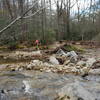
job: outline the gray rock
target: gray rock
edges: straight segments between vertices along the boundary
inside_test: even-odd
[[[96,59],[94,58],[88,58],[87,62],[86,63],[87,68],[88,67],[92,67],[92,66],[96,61]]]
[[[55,65],[59,65],[59,63],[57,59],[53,56],[52,55],[49,59],[49,61],[50,63]]]
[[[61,49],[59,49],[56,54],[59,56],[63,56],[62,55],[66,56],[66,53]]]
[[[84,61],[81,61],[77,62],[76,66],[77,65],[81,67],[85,67],[86,66],[86,62]]]

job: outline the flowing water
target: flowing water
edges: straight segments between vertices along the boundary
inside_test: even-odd
[[[83,79],[82,77],[78,76],[70,75],[72,74],[66,75],[60,75],[51,73],[47,73],[35,71],[25,71],[21,72],[0,72],[0,100],[100,100],[100,77],[98,76],[87,76],[87,77]],[[66,95],[66,98],[70,98],[68,99],[58,99],[65,97]]]
[[[64,74],[66,75],[60,74],[55,74],[50,72],[50,73],[35,71],[0,71],[0,100],[100,100],[100,75],[89,75],[85,77],[77,76],[70,74]],[[98,57],[98,53],[93,51],[93,52],[90,53],[90,52],[86,55],[84,56],[89,56],[93,54],[94,57],[94,53],[97,58]],[[2,64],[4,63],[1,60]]]

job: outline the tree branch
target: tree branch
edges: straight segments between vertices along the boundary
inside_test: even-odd
[[[38,1],[34,3],[34,5],[27,10],[27,11],[22,14],[22,16],[20,16],[13,21],[8,25],[1,30],[0,31],[0,35],[6,30],[9,28],[19,20],[23,18],[30,10],[32,10],[33,7],[37,4],[39,0]]]
[[[49,7],[48,5],[48,7],[44,7],[38,10],[34,13],[28,16],[22,18],[26,18],[24,19],[29,18],[35,15],[42,10]],[[51,4],[54,5],[56,3]]]
[[[1,33],[5,31],[6,30],[15,23],[20,19],[22,18],[20,17],[17,18],[4,28],[1,30],[0,29],[0,33]],[[0,34],[0,35],[1,35],[2,34]]]

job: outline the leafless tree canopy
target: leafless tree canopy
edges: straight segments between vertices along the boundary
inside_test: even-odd
[[[24,41],[29,41],[38,39],[42,41],[40,42],[47,43],[52,42],[56,40],[78,40],[76,41],[83,40],[92,40],[94,39],[98,40],[100,39],[99,35],[100,31],[99,25],[100,27],[100,0],[0,0],[0,44],[5,43],[5,44],[13,41],[19,41],[23,42]]]

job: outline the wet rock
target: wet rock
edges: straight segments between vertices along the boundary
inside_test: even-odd
[[[47,66],[49,69],[49,67],[53,67],[55,66],[49,63],[45,62],[44,61],[44,66]]]
[[[18,71],[23,71],[24,70],[23,66],[22,68],[19,68]]]
[[[59,56],[66,56],[66,53],[61,49],[59,49],[56,54]]]
[[[31,69],[30,70],[34,68],[35,67],[42,66],[43,65],[42,61],[38,60],[34,60],[32,61],[31,61],[29,65],[28,64],[27,69]]]
[[[34,51],[33,50],[32,55],[42,55],[41,52],[42,51]]]
[[[23,80],[24,87],[25,93],[27,93],[31,94],[32,93],[30,85],[28,81]]]
[[[70,60],[71,63],[77,63],[77,59],[73,57],[71,57]]]
[[[8,92],[7,91],[2,89],[0,92],[0,93],[4,94]]]
[[[16,51],[15,54],[15,57],[19,59],[25,58],[23,59],[28,59],[34,56],[42,56],[42,55],[41,51],[36,51],[28,52],[20,51]],[[13,56],[14,58],[14,55],[12,55]],[[12,58],[12,57],[11,56],[11,58]]]
[[[96,61],[96,59],[94,58],[88,58],[87,62],[86,63],[87,68],[88,67],[92,67],[92,66]]]
[[[96,69],[100,68],[100,61],[96,61],[93,65],[94,66],[91,68]]]
[[[89,72],[89,74],[100,75],[100,69],[91,69]]]
[[[77,62],[78,58],[78,56],[75,51],[70,51],[72,52],[68,52],[67,55],[68,56],[72,57],[71,58],[71,62],[75,62],[73,63]]]
[[[59,63],[57,59],[53,56],[52,55],[49,59],[49,61],[50,63],[55,65],[59,65]]]
[[[67,52],[66,56],[77,57],[78,57],[78,56],[75,51],[69,51],[71,52]]]
[[[3,59],[5,59],[5,60],[9,58],[4,56]]]
[[[67,57],[74,57],[76,61],[78,57],[78,56],[75,51],[71,51],[66,53],[61,49],[60,48],[56,54],[60,56],[64,56],[63,55]]]
[[[76,65],[81,67],[85,67],[86,66],[86,62],[84,61],[79,61],[79,63],[78,61]]]
[[[78,59],[78,56],[75,51],[71,51],[66,53],[61,49],[60,48],[56,54],[59,56],[63,56],[68,58],[69,57],[70,57],[70,61],[73,63],[76,63]]]
[[[100,83],[100,76],[95,74],[96,75],[91,74],[89,75],[88,75],[84,78],[89,81],[96,82]]]
[[[27,67],[28,70],[33,70],[46,71],[47,73],[48,69],[50,72],[50,68],[54,68],[56,66],[51,64],[50,64],[46,62],[43,62],[39,60],[35,60],[31,61],[29,65]]]
[[[90,70],[91,69],[87,67],[83,67],[82,71],[83,71],[84,74],[88,74]]]

